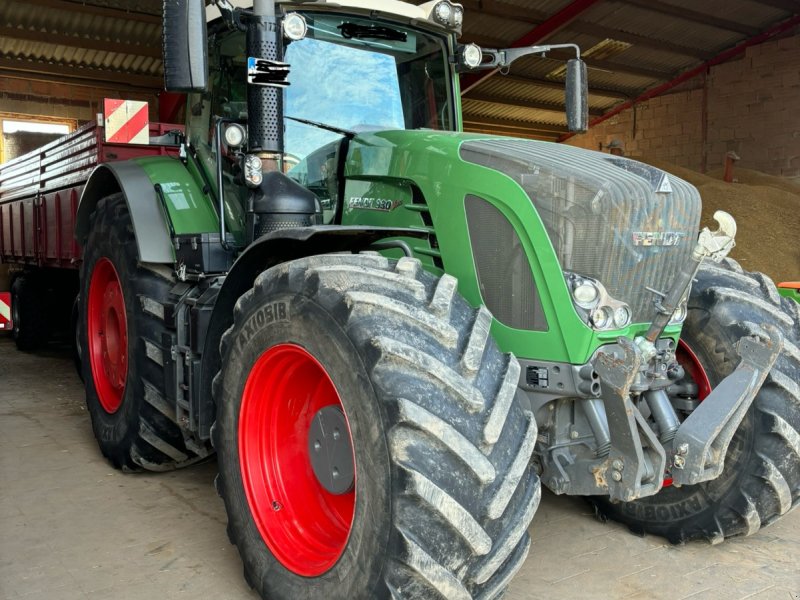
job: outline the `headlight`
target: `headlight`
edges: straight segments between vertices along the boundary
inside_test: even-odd
[[[620,329],[629,325],[632,319],[632,311],[628,305],[612,297],[598,280],[585,276],[573,273],[565,273],[565,277],[572,296],[574,307],[583,321],[595,330],[607,330]]]
[[[434,13],[435,18],[441,23],[446,25],[449,21],[453,10],[452,6],[446,2],[440,2],[435,6]]]
[[[297,13],[289,13],[284,18],[282,23],[283,33],[285,37],[293,41],[297,41],[305,38],[307,33],[307,24],[305,18],[301,15]]]
[[[263,179],[262,166],[261,160],[256,154],[249,154],[244,161],[244,176],[246,184],[251,187],[258,187],[261,183]]]
[[[606,329],[612,322],[612,313],[608,306],[601,306],[593,311],[591,314],[591,322],[595,329]]]
[[[688,311],[686,302],[681,302],[674,312],[670,320],[670,324],[675,324],[682,323],[685,319],[687,315]]]
[[[447,0],[443,0],[434,5],[432,10],[429,14],[429,19],[449,29],[455,30],[460,34],[463,21],[464,14],[463,7],[459,4],[455,4]]]
[[[462,63],[469,68],[473,69],[479,66],[483,60],[483,51],[477,44],[471,43],[464,46],[462,50]]]
[[[244,145],[246,138],[246,129],[237,123],[231,123],[226,128],[224,132],[225,144],[231,148],[238,148]]]
[[[614,311],[613,316],[614,326],[617,328],[622,328],[626,326],[630,323],[631,317],[631,311],[627,305],[622,305],[617,307]]]
[[[587,280],[581,280],[573,289],[573,298],[579,305],[587,309],[593,307],[599,297],[599,290],[593,283]]]

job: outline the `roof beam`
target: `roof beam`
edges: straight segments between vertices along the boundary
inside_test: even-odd
[[[511,98],[504,96],[496,96],[484,93],[471,93],[463,99],[505,106],[537,110],[551,111],[563,114],[565,110],[565,104],[559,104]],[[589,115],[600,116],[605,112],[601,109],[593,109],[589,108]]]
[[[163,90],[163,78],[144,75],[139,75],[118,71],[82,68],[58,64],[53,64],[13,59],[5,57],[0,57],[0,69],[18,73],[52,75],[78,79],[84,79],[94,81],[100,88],[106,82],[127,84],[136,87],[158,90]]]
[[[46,32],[28,29],[5,26],[0,26],[0,37],[7,37],[16,39],[46,43],[75,48],[103,51],[155,58],[160,60],[162,55],[160,45],[152,46],[83,37],[55,32]]]
[[[507,130],[501,127],[493,127],[489,126],[483,127],[473,125],[464,130],[470,133],[477,133],[495,135],[506,135],[510,137],[516,137],[536,140],[553,142],[557,140],[558,134],[548,133],[540,133],[517,130]]]
[[[758,4],[763,4],[782,10],[792,13],[800,12],[800,1],[796,0],[758,0]]]
[[[521,47],[533,45],[544,40],[564,28],[581,14],[600,0],[572,0],[569,4],[511,44],[512,47]],[[470,74],[462,78],[462,94],[475,87],[500,70],[495,69],[479,74]]]
[[[609,38],[661,51],[707,60],[713,57],[713,53],[701,49],[681,45],[669,41],[602,26],[592,22],[577,19],[566,27],[571,31],[587,34],[596,37]],[[509,21],[515,21],[538,25],[547,18],[547,14],[536,10],[504,3],[493,0],[484,0],[479,3],[474,1],[464,5],[472,7],[481,13]],[[773,0],[779,2],[794,2],[797,0]]]
[[[62,84],[73,87],[99,88],[105,90],[112,91],[143,93],[152,93],[157,90],[151,87],[140,87],[126,83],[111,82],[107,80],[80,79],[62,75],[51,75],[47,74],[16,71],[0,68],[0,78],[9,79],[17,79],[23,81],[40,81],[50,83]]]
[[[567,132],[567,127],[563,125],[557,125],[538,122],[528,122],[515,120],[490,117],[484,117],[476,115],[464,114],[463,118],[465,126],[469,124],[484,128],[489,125],[500,127],[511,130],[530,131],[535,131],[554,134]]]
[[[623,3],[635,6],[647,11],[655,12],[692,22],[705,24],[719,29],[737,32],[750,36],[759,34],[759,28],[721,18],[710,14],[691,10],[666,3],[661,1],[645,0],[616,0]]]
[[[722,52],[712,59],[685,71],[671,80],[648,90],[636,98],[622,103],[589,123],[590,128],[595,126],[636,104],[640,103],[660,95],[673,88],[705,72],[712,67],[721,64],[742,53],[749,47],[762,43],[773,37],[800,25],[800,13],[778,24],[757,35],[745,40],[737,45]],[[574,136],[574,133],[566,133],[558,141],[564,141]]]
[[[583,21],[576,21],[569,26],[570,30],[576,32],[604,38],[608,38],[655,50],[692,57],[703,60],[707,60],[713,57],[713,53],[700,49],[681,45],[668,41],[647,36],[640,35]]]
[[[627,65],[606,60],[597,59],[587,56],[582,57],[588,68],[609,72],[620,73],[656,80],[666,80],[671,78],[673,74],[669,72],[660,71],[632,65]],[[504,46],[502,41],[484,36],[469,35],[465,37],[465,41],[474,42],[483,47],[495,48]],[[561,50],[552,50],[547,56],[538,60],[554,60],[560,64],[574,57],[572,52]],[[464,84],[468,77],[482,76],[493,71],[486,71],[462,76],[462,96],[477,86],[471,85],[465,89]]]
[[[27,5],[34,5],[46,8],[71,12],[89,13],[93,15],[117,19],[125,19],[160,25],[162,21],[161,16],[148,13],[137,12],[80,3],[67,0],[25,0]]]
[[[565,88],[565,83],[561,81],[548,80],[532,78],[516,75],[509,74],[507,75],[501,75],[502,80],[525,85],[531,85],[546,89],[552,89],[559,90],[563,92]],[[624,100],[630,99],[632,95],[619,90],[613,90],[602,88],[590,87],[589,94],[608,98]],[[476,92],[471,91],[466,94],[466,98],[472,98]]]

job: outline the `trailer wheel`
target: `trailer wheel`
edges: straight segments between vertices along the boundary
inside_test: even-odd
[[[174,282],[169,273],[139,263],[137,246],[126,202],[121,194],[114,194],[100,201],[91,217],[91,225],[81,268],[81,312],[80,347],[87,406],[95,436],[102,452],[115,467],[128,471],[150,470],[163,471],[192,464],[208,455],[211,450],[196,446],[188,447],[175,416],[175,407],[168,402],[166,393],[165,354],[170,349],[162,347],[162,336],[167,332],[162,311],[155,310],[167,297]]]
[[[770,323],[778,327],[785,336],[784,348],[730,444],[723,471],[717,479],[692,486],[666,486],[654,496],[628,503],[611,503],[607,498],[595,497],[593,501],[600,515],[625,523],[635,532],[659,535],[676,544],[699,538],[715,543],[736,535],[750,535],[787,513],[800,502],[800,332],[800,305],[780,296],[771,280],[761,273],[745,273],[733,259],[720,265],[703,264],[692,289],[687,320],[684,325],[678,357],[697,386],[700,400],[739,363],[733,346],[741,336],[760,332],[759,324]]]
[[[13,323],[12,336],[19,351],[31,352],[41,348],[47,341],[49,337],[49,320],[46,305],[45,291],[34,276],[23,273],[15,278],[11,286],[12,302],[12,319]]]
[[[540,483],[528,466],[537,434],[536,422],[517,397],[519,366],[514,356],[501,354],[489,336],[491,317],[486,309],[472,310],[457,293],[455,279],[446,275],[439,279],[423,271],[417,260],[390,261],[379,255],[327,255],[298,260],[266,270],[236,304],[233,325],[221,339],[222,369],[213,382],[218,417],[212,433],[219,460],[218,489],[227,507],[229,536],[242,556],[246,580],[266,599],[436,598],[459,599],[499,597],[526,557],[530,544],[527,529],[540,500]]]

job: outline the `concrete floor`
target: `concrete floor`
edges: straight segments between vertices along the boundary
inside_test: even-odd
[[[19,354],[6,334],[0,334],[0,599],[79,600],[257,599],[244,582],[238,555],[225,534],[226,516],[212,485],[216,467],[213,462],[175,473],[125,475],[110,468],[97,450],[84,406],[82,386],[75,375],[69,354],[56,350],[36,355]],[[509,600],[543,598],[742,599],[746,598],[800,600],[800,510],[750,538],[732,540],[714,547],[701,542],[673,548],[657,537],[638,538],[617,524],[602,524],[591,517],[583,501],[546,494],[533,525],[531,554],[505,597]]]

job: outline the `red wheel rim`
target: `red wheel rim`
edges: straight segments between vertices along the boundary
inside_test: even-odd
[[[313,419],[320,409],[330,406],[338,407],[346,415],[339,396],[328,374],[319,362],[303,348],[288,343],[271,347],[257,359],[246,381],[239,416],[239,457],[245,494],[256,525],[267,547],[283,566],[298,575],[310,577],[318,576],[330,569],[342,555],[350,534],[355,506],[355,487],[342,494],[332,494],[321,485],[313,471],[308,449],[309,430]],[[352,437],[347,423],[347,431],[352,448]]]
[[[101,258],[96,262],[91,277],[89,288],[87,314],[89,358],[93,379],[100,403],[104,410],[109,413],[115,413],[121,405],[126,383],[128,360],[128,342],[125,304],[120,281],[115,268],[109,259]]]
[[[679,339],[676,357],[678,362],[698,386],[698,400],[702,402],[711,392],[711,385],[705,370],[694,352],[683,339]]]
[[[697,398],[701,403],[710,393],[712,388],[706,372],[699,359],[694,352],[683,339],[679,339],[678,346],[676,353],[676,360],[684,369],[686,373],[694,382],[698,387],[698,394]],[[673,481],[671,477],[664,478],[663,487],[668,487],[672,485]]]

